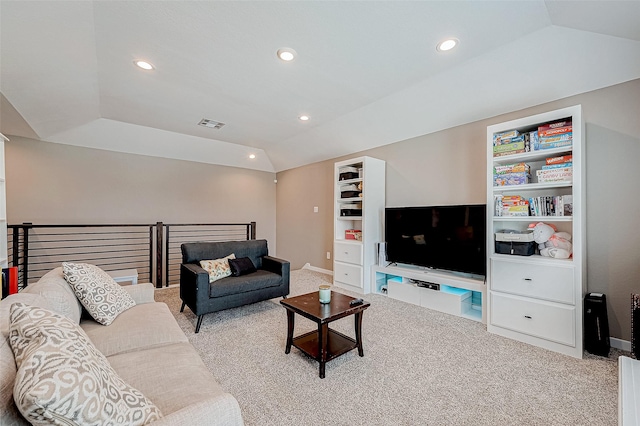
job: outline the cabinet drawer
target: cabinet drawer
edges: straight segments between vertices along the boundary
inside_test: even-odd
[[[340,282],[353,286],[357,287],[362,288],[362,267],[357,265],[347,264],[338,262],[334,262],[334,280]]]
[[[334,259],[337,261],[355,264],[362,265],[362,244],[354,244],[339,242],[334,243]]]
[[[572,346],[575,346],[575,308],[570,306],[532,300],[514,296],[491,294],[490,320],[492,325]]]
[[[574,293],[573,267],[537,265],[515,262],[492,260],[491,265],[491,290],[565,303],[573,305],[576,303]]]
[[[415,284],[404,283],[393,280],[387,280],[388,290],[388,297],[399,300],[404,302],[413,304],[418,305],[420,304],[420,295],[419,290]]]

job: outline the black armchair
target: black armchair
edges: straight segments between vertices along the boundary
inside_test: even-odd
[[[182,261],[180,275],[180,296],[182,300],[181,313],[187,305],[198,318],[195,333],[199,332],[204,314],[220,311],[278,297],[285,297],[289,294],[290,280],[290,265],[288,261],[268,256],[267,240],[249,240],[245,241],[209,242],[187,243],[181,245],[182,255]],[[226,257],[234,252],[236,258],[249,257],[257,270],[246,275],[225,277],[210,283],[208,273],[200,265],[200,260],[212,260]]]

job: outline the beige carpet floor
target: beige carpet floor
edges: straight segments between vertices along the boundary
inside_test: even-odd
[[[364,298],[372,304],[363,317],[364,358],[353,351],[327,363],[325,380],[318,377],[318,364],[294,348],[289,355],[284,354],[286,339],[286,312],[276,299],[204,316],[200,333],[194,334],[196,318],[187,308],[180,314],[179,288],[156,290],[156,300],[167,303],[187,336],[222,387],[238,399],[247,426],[262,425],[617,425],[617,354],[614,350],[608,358],[586,354],[584,359],[576,359],[487,333],[483,324],[405,303],[379,295],[368,295]],[[331,283],[331,276],[307,270],[292,271],[291,296],[317,290],[318,284]],[[332,327],[353,337],[353,317],[332,322]],[[315,324],[297,315],[295,335],[314,329]]]

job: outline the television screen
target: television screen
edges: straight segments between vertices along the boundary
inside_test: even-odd
[[[385,237],[387,245],[387,260],[392,263],[400,263],[486,276],[486,205],[455,205],[448,206],[400,207],[389,207],[385,209]]]

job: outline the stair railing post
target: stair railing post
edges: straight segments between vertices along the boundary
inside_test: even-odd
[[[164,227],[163,222],[157,222],[156,227],[156,288],[162,288],[163,276],[162,272],[163,268],[163,247],[164,249],[163,240],[163,235]]]
[[[23,270],[24,288],[28,285],[29,261],[29,231],[32,227],[33,224],[30,222],[25,222],[22,224],[23,232]]]
[[[165,246],[166,250],[165,251],[165,286],[168,287],[170,283],[169,282],[169,253],[170,225],[166,225],[165,237],[166,241]]]
[[[148,247],[149,253],[149,281],[153,281],[153,275],[154,277],[153,270],[153,251],[154,229],[154,225],[150,225],[149,228],[149,249]]]

